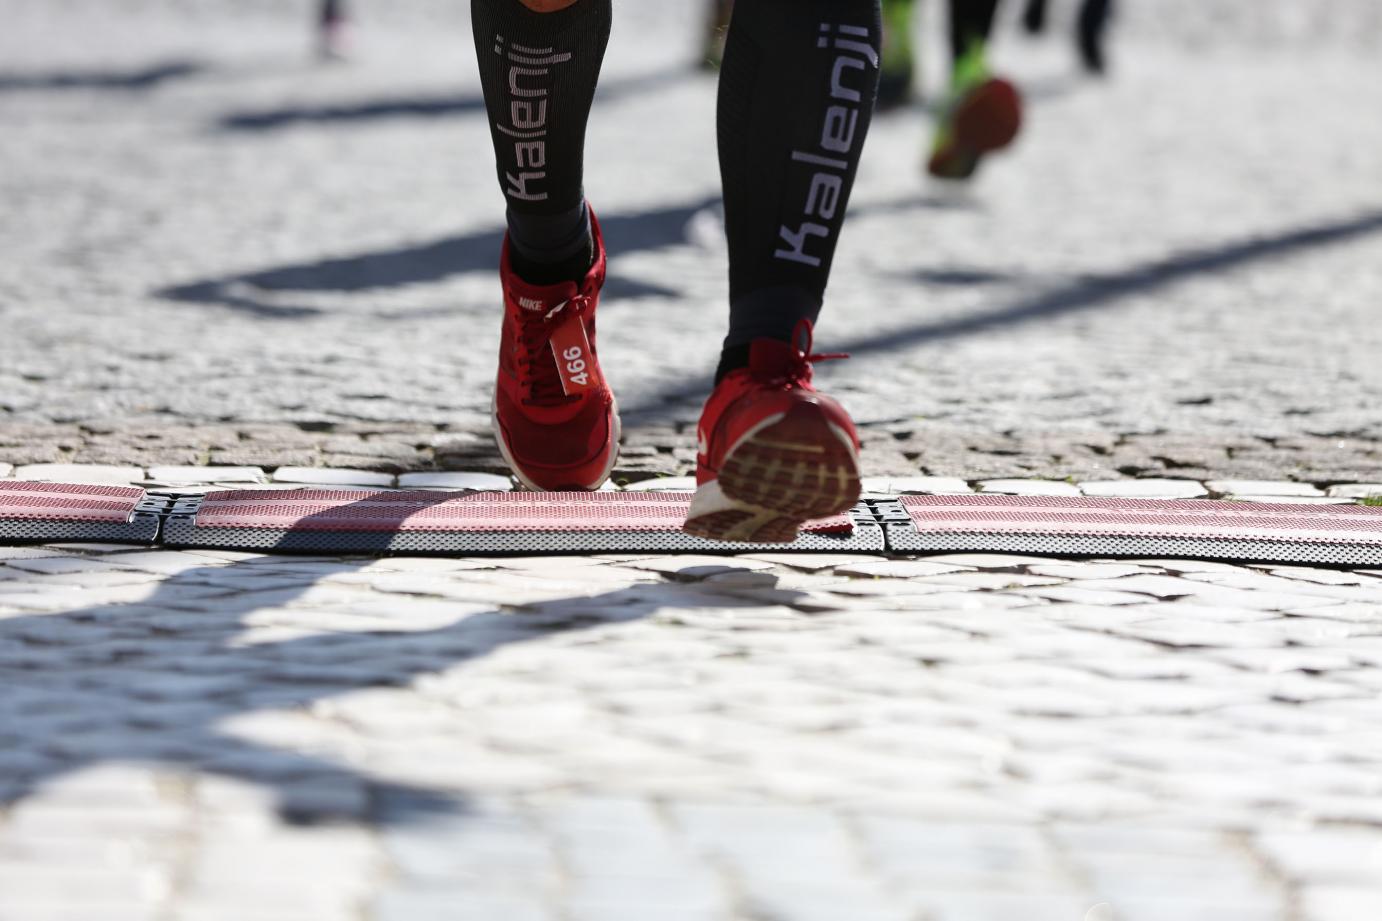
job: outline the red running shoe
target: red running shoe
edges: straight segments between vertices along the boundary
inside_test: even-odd
[[[1022,120],[1021,97],[1012,83],[1000,78],[987,78],[957,95],[939,123],[927,169],[934,176],[945,179],[967,179],[975,173],[983,156],[1008,146],[1017,136]]]
[[[605,482],[617,458],[620,429],[616,402],[601,372],[596,351],[595,313],[606,270],[606,257],[599,226],[592,210],[590,217],[595,251],[594,263],[581,281],[541,286],[525,283],[511,267],[509,239],[505,238],[500,268],[505,304],[498,373],[492,412],[493,427],[500,451],[520,482],[534,490],[595,490]]]
[[[855,505],[860,494],[857,435],[847,412],[834,400],[813,390],[811,362],[844,355],[810,355],[811,323],[802,321],[792,339],[805,342],[802,349],[774,339],[755,339],[750,348],[750,366],[732,372],[719,383],[705,404],[698,428],[697,488],[683,529],[688,534],[717,540],[759,542],[791,542],[804,522],[841,513]]]

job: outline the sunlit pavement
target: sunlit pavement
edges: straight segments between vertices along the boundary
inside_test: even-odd
[[[1357,921],[1382,916],[1382,572],[1147,560],[1091,562],[1009,557],[579,557],[499,560],[327,559],[72,545],[0,551],[0,921],[75,919],[710,921],[1137,921]],[[875,121],[818,344],[856,355],[821,372],[861,421],[876,490],[1102,491],[1348,502],[1381,490],[1377,303],[1382,294],[1382,98],[1375,57],[1382,16],[1372,2],[1128,2],[1106,85],[1079,77],[1064,32],[1031,45],[1006,25],[997,55],[1029,92],[1029,133],[965,191],[933,186],[918,175],[930,115],[921,107]],[[365,486],[434,468],[499,471],[488,428],[500,214],[463,5],[419,0],[364,7],[353,64],[312,63],[303,10],[139,0],[114,5],[8,0],[0,33],[0,476],[184,485],[198,477],[161,467],[216,464],[203,480],[310,482],[292,467],[350,468]],[[691,70],[699,4],[621,3],[590,143],[588,187],[615,251],[600,344],[630,425],[620,481],[689,472],[690,432],[725,318],[711,79]],[[927,89],[939,86],[939,50],[928,58]]]

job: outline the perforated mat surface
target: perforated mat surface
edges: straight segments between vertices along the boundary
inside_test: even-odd
[[[1312,505],[1196,500],[981,496],[906,496],[880,507],[890,549],[896,552],[977,551],[1135,557],[1173,556],[1272,562],[1310,562],[1334,565],[1382,565],[1382,509],[1352,505]]]
[[[739,551],[756,548],[880,552],[884,549],[882,531],[865,505],[846,515],[808,524],[793,544],[745,544],[708,541],[683,534],[680,529],[690,503],[690,493],[476,493],[310,489],[295,491],[228,491],[177,500],[165,525],[164,539],[169,545],[306,551],[442,553],[507,553],[635,551]]]
[[[76,540],[127,543],[151,543],[157,538],[159,518],[141,488],[0,480],[0,540],[11,543]]]

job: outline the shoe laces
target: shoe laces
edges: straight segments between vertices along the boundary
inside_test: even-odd
[[[849,353],[812,353],[813,327],[808,319],[800,319],[795,326],[785,359],[780,366],[772,368],[765,373],[759,373],[756,368],[754,376],[770,387],[788,389],[810,384],[813,373],[812,365],[817,362],[850,358]]]
[[[520,382],[526,387],[527,395],[522,402],[531,405],[559,405],[572,402],[579,398],[565,394],[550,342],[552,334],[563,322],[584,322],[594,303],[594,297],[586,293],[580,293],[556,305],[543,314],[524,312],[519,318],[519,346],[515,357]]]

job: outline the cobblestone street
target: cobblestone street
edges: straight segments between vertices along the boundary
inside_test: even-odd
[[[1371,921],[1382,916],[1382,570],[1161,560],[1075,560],[983,554],[357,558],[58,544],[0,548],[0,921]],[[817,343],[855,357],[822,366],[818,379],[860,422],[869,492],[1050,494],[1338,503],[1382,495],[1382,85],[1376,78],[1382,7],[1373,0],[1124,0],[1107,81],[1078,74],[1066,28],[1074,3],[1054,4],[1056,35],[1026,39],[1007,8],[993,57],[1027,92],[1025,136],[962,191],[926,182],[919,167],[942,84],[941,3],[922,9],[925,102],[874,120]],[[508,489],[489,429],[502,216],[464,2],[360,3],[352,61],[328,66],[311,59],[308,4],[249,0],[0,0],[0,477],[183,490],[340,485]],[[615,29],[591,126],[586,180],[613,256],[601,324],[601,355],[625,413],[618,486],[684,488],[695,461],[692,431],[727,313],[712,76],[694,69],[701,3],[616,0]]]

